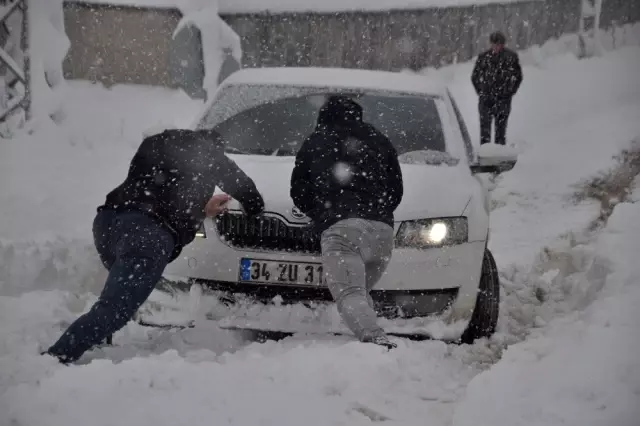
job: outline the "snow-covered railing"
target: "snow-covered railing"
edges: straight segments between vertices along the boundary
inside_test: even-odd
[[[30,83],[30,63],[28,54],[24,53],[28,51],[29,37],[27,0],[0,0],[0,30],[3,34],[2,45],[0,45],[0,62],[1,66],[0,81],[0,123],[4,123],[11,115],[19,109],[23,110],[25,119],[29,119],[31,98]]]

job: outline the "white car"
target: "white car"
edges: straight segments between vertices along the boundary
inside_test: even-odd
[[[469,342],[494,332],[498,316],[499,281],[495,262],[487,247],[489,235],[489,194],[476,174],[480,172],[499,173],[513,168],[517,157],[485,144],[487,155],[477,155],[461,115],[448,89],[432,83],[428,77],[388,72],[324,68],[260,68],[240,70],[223,81],[194,127],[216,129],[228,142],[226,153],[254,180],[266,203],[265,213],[257,219],[247,219],[237,201],[232,203],[228,212],[215,219],[206,219],[198,236],[165,271],[164,278],[171,282],[199,283],[216,290],[249,295],[266,304],[279,294],[285,302],[331,301],[330,293],[323,283],[319,239],[309,226],[309,219],[295,207],[289,195],[291,174],[296,153],[305,138],[314,130],[319,109],[329,94],[348,94],[364,108],[364,119],[390,138],[398,152],[403,173],[404,197],[395,214],[395,247],[388,269],[371,294],[380,316],[391,318],[446,316],[446,321],[470,320],[460,340]]]

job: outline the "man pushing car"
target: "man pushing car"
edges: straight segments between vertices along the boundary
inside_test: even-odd
[[[390,260],[394,243],[394,211],[401,202],[403,194],[402,175],[396,150],[388,138],[363,120],[363,110],[359,104],[347,97],[332,95],[320,110],[316,128],[304,142],[297,155],[291,178],[290,194],[296,206],[311,219],[316,230],[321,236],[323,266],[326,282],[343,320],[359,340],[384,346],[390,349],[396,346],[377,323],[377,316],[368,292],[382,277]]]
[[[264,202],[253,181],[230,159],[224,155],[222,138],[216,132],[207,130],[196,131],[172,129],[144,138],[131,163],[125,181],[108,194],[104,204],[99,207],[93,225],[94,242],[104,266],[109,270],[105,285],[98,299],[88,312],[77,319],[45,353],[55,357],[65,364],[75,361],[85,352],[101,342],[126,325],[153,290],[167,264],[177,258],[184,247],[193,240],[205,217],[212,217],[225,210],[231,196],[239,201],[248,216],[260,214],[264,207]],[[229,194],[212,195],[217,186]]]

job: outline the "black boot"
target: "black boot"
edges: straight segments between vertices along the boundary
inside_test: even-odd
[[[47,351],[40,352],[40,355],[45,355],[50,356],[58,360],[61,364],[66,366],[70,365],[72,361],[63,356],[59,356],[51,353],[47,350]]]

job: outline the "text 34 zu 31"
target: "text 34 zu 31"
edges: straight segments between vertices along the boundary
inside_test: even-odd
[[[286,283],[298,283],[301,277],[304,277],[303,282],[307,284],[319,284],[323,281],[323,268],[322,264],[313,264],[302,265],[291,263],[278,263],[277,268],[277,273],[272,274],[269,263],[257,261],[253,261],[251,265],[251,280],[260,281],[272,281]]]

